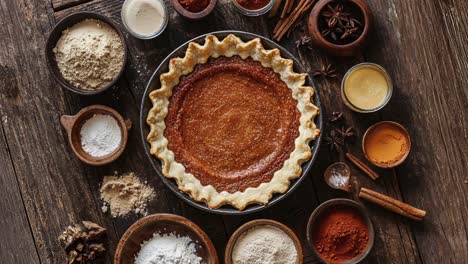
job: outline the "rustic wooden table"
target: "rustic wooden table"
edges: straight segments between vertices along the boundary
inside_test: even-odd
[[[170,22],[164,34],[154,40],[142,41],[127,35],[130,57],[125,74],[114,88],[100,95],[88,97],[79,96],[61,88],[53,79],[46,66],[43,50],[48,33],[56,22],[68,14],[81,10],[95,11],[120,21],[121,0],[1,0],[0,5],[0,203],[0,263],[64,263],[64,254],[56,238],[67,225],[82,220],[91,220],[109,228],[106,261],[110,263],[120,235],[139,217],[132,216],[127,219],[114,219],[101,212],[98,187],[104,175],[133,171],[157,189],[157,197],[150,206],[150,213],[168,212],[185,216],[201,226],[213,240],[221,259],[227,240],[236,228],[250,219],[265,218],[276,219],[292,228],[302,240],[306,263],[317,263],[306,241],[305,231],[307,218],[316,206],[327,199],[349,196],[341,192],[331,190],[322,180],[322,173],[329,164],[339,158],[323,144],[316,162],[307,178],[293,194],[275,206],[262,212],[240,217],[214,215],[196,209],[177,198],[157,177],[144,154],[137,124],[140,100],[149,77],[164,57],[178,45],[203,33],[226,29],[243,30],[270,37],[275,22],[266,18],[247,18],[236,11],[229,0],[219,0],[215,12],[203,21],[189,22],[177,15],[166,0],[170,13]],[[298,30],[280,43],[294,54],[310,73],[327,61],[337,65],[338,80],[317,80],[324,120],[328,119],[333,111],[343,111],[345,118],[356,130],[359,139],[348,148],[362,158],[360,140],[366,128],[379,120],[394,120],[408,127],[414,147],[407,161],[395,170],[378,171],[382,176],[375,183],[353,167],[353,183],[380,191],[428,211],[424,223],[416,223],[365,202],[375,226],[376,236],[375,247],[365,263],[468,263],[467,216],[468,172],[467,124],[468,96],[468,1],[460,0],[407,1],[403,0],[368,0],[375,17],[375,27],[369,46],[363,54],[352,59],[333,58],[318,50],[296,49],[294,42],[306,33]],[[97,103],[112,106],[135,124],[131,132],[128,146],[122,157],[108,166],[94,167],[85,165],[73,155],[59,121],[60,115],[75,113],[85,106]],[[339,98],[340,79],[349,67],[361,61],[370,61],[383,65],[393,78],[395,90],[389,105],[375,114],[356,114],[347,109]],[[325,122],[324,134],[328,133],[331,126]]]

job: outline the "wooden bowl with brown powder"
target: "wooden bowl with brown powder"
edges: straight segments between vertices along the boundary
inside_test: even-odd
[[[49,34],[45,48],[45,55],[48,67],[53,76],[61,86],[75,93],[82,95],[92,95],[100,93],[108,89],[113,86],[123,73],[127,60],[127,47],[124,36],[119,25],[109,18],[99,14],[91,12],[76,12],[64,18],[59,22],[55,26]],[[88,19],[98,21],[104,25],[108,26],[116,32],[123,48],[123,57],[121,62],[119,63],[120,67],[117,67],[116,72],[110,80],[106,80],[104,84],[92,89],[84,89],[73,84],[66,79],[59,68],[54,50],[56,50],[57,44],[62,36],[64,31]],[[97,69],[94,74],[98,73],[103,70]]]
[[[354,264],[363,260],[372,249],[374,241],[374,229],[370,219],[363,206],[352,200],[339,198],[329,200],[323,203],[316,208],[309,218],[307,226],[307,239],[316,256],[324,263],[333,263]]]

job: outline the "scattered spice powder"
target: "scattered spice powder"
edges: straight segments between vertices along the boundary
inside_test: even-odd
[[[147,215],[147,205],[155,196],[154,189],[142,182],[140,180],[133,172],[122,176],[105,176],[100,190],[101,198],[105,204],[102,207],[102,211],[106,213],[110,206],[111,215],[114,217],[123,217],[132,212],[143,215]]]
[[[250,10],[257,10],[262,8],[266,6],[270,3],[271,0],[237,0],[238,3],[243,7]]]
[[[374,163],[386,166],[394,164],[400,161],[406,154],[409,150],[409,139],[405,131],[398,126],[390,123],[382,123],[369,131],[365,138],[364,146],[367,158]]]
[[[367,224],[359,212],[352,208],[340,206],[332,208],[328,211],[324,212],[319,218],[312,235],[313,244],[320,256],[329,263],[342,263],[355,257],[364,251],[369,241],[369,233]]]
[[[182,6],[185,9],[191,12],[196,13],[202,11],[209,5],[210,1],[211,0],[179,0],[179,2]]]

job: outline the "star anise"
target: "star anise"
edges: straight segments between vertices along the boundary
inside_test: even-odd
[[[296,46],[296,48],[301,48],[299,47],[306,46],[310,49],[310,46],[308,44],[310,43],[311,39],[310,37],[306,36],[302,36],[300,39],[295,42]]]
[[[330,151],[339,151],[344,144],[344,142],[343,138],[339,135],[337,134],[335,130],[331,130],[328,136],[326,136],[324,140],[329,147],[330,149]]]
[[[332,114],[332,116],[329,121],[331,122],[335,122],[341,119],[343,115],[343,112],[335,112],[335,110]]]
[[[355,135],[353,127],[351,127],[345,128],[344,126],[340,129],[336,129],[336,131],[339,135],[340,134],[344,141],[349,138],[353,138]]]
[[[336,72],[336,70],[334,69],[332,64],[326,64],[322,65],[321,69],[315,70],[313,73],[313,77],[318,77],[331,78],[335,78],[337,77]]]
[[[327,5],[327,11],[322,11],[322,16],[326,18],[328,28],[334,27],[337,23],[341,23],[346,22],[346,21],[350,15],[350,13],[346,12],[344,12],[344,5],[339,3],[334,7],[330,4]]]

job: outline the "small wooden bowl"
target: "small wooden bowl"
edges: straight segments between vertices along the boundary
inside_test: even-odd
[[[210,14],[213,10],[217,3],[217,0],[210,0],[210,2],[207,7],[203,10],[199,12],[194,13],[187,10],[180,4],[178,0],[171,0],[172,5],[177,13],[182,16],[190,20],[198,20],[202,19]]]
[[[125,38],[121,30],[119,25],[109,18],[99,14],[91,12],[76,12],[64,18],[59,22],[55,26],[49,34],[45,48],[45,55],[48,67],[56,81],[62,86],[71,91],[81,95],[92,95],[100,93],[108,89],[114,85],[116,81],[120,78],[124,71],[127,60],[128,53]],[[99,89],[95,90],[87,90],[81,89],[73,85],[64,79],[57,65],[53,51],[64,30],[86,19],[94,19],[102,21],[106,23],[114,29],[116,30],[121,40],[124,50],[124,61],[120,70],[116,77],[111,82]]]
[[[75,116],[65,115],[61,116],[60,122],[67,132],[70,145],[73,151],[79,159],[88,164],[93,165],[102,165],[110,163],[119,157],[125,149],[128,138],[128,131],[131,127],[131,120],[124,120],[120,114],[112,108],[101,105],[92,105],[81,109]],[[122,137],[120,146],[112,153],[106,156],[100,157],[94,157],[85,152],[82,147],[80,133],[81,129],[85,122],[96,114],[111,115],[118,123],[121,129]]]
[[[364,259],[368,255],[372,248],[374,244],[374,239],[375,235],[373,225],[371,220],[368,214],[363,206],[352,200],[348,199],[340,198],[335,198],[327,201],[319,205],[313,212],[309,218],[307,225],[307,238],[309,245],[313,250],[314,253],[317,257],[322,263],[330,263],[321,258],[321,257],[314,245],[312,235],[313,230],[322,213],[326,212],[328,209],[337,207],[341,206],[355,209],[364,219],[368,227],[369,239],[366,247],[363,252],[355,257],[344,263],[349,264],[354,264],[358,263]]]
[[[254,220],[246,223],[240,227],[233,233],[228,242],[225,251],[225,264],[232,264],[232,252],[235,245],[239,237],[251,228],[256,226],[267,225],[275,227],[280,229],[287,233],[291,238],[294,242],[297,251],[298,259],[296,264],[303,264],[303,255],[302,246],[299,239],[296,235],[290,228],[279,222],[273,220],[265,219],[257,219],[259,220]]]
[[[191,221],[181,216],[170,214],[153,214],[140,219],[131,226],[124,234],[120,240],[117,247],[114,258],[114,264],[127,264],[134,263],[135,256],[137,255],[141,248],[141,244],[153,237],[154,232],[169,233],[173,232],[179,235],[190,237],[192,240],[197,242],[197,255],[202,258],[203,263],[212,264],[218,264],[219,262],[217,254],[213,244],[208,236],[201,228]]]
[[[405,161],[409,154],[411,149],[411,141],[410,136],[408,132],[401,124],[391,121],[382,121],[373,125],[367,129],[363,136],[362,141],[362,150],[367,160],[374,165],[378,167],[386,169],[393,168],[401,164]],[[386,124],[397,127],[398,128],[402,131],[406,138],[408,142],[408,149],[406,153],[404,154],[400,160],[394,163],[390,164],[383,164],[377,163],[370,159],[367,153],[365,146],[365,142],[367,137],[371,131],[379,126]]]
[[[372,23],[373,17],[370,9],[368,5],[365,1],[361,0],[348,0],[355,4],[361,11],[364,21],[364,26],[363,31],[359,37],[355,41],[348,44],[341,45],[332,43],[324,38],[320,32],[319,23],[319,16],[322,10],[328,4],[332,2],[336,2],[336,0],[320,0],[315,5],[312,10],[309,16],[308,23],[308,29],[310,36],[312,40],[315,45],[332,54],[338,56],[351,56],[355,54],[364,48],[368,38]]]

